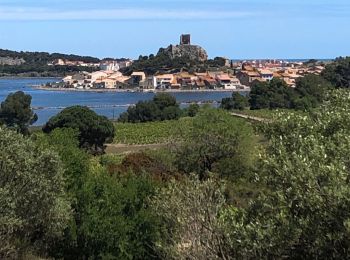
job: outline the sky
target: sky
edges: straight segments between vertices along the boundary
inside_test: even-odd
[[[233,59],[292,58],[332,58],[340,56],[350,56],[350,0],[344,0],[34,0],[0,0],[0,48],[21,51],[42,51],[116,58],[125,57],[132,58],[157,52],[159,48],[178,43],[181,33],[191,33],[192,43],[204,47],[211,58],[221,56]]]

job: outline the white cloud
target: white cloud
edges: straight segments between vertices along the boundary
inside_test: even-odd
[[[228,19],[246,17],[254,15],[252,12],[236,11],[200,10],[160,9],[139,9],[137,8],[113,9],[71,10],[72,11],[65,10],[61,11],[42,8],[25,8],[1,7],[0,5],[0,21],[37,21],[60,20],[129,20],[152,19],[160,20],[171,19]]]

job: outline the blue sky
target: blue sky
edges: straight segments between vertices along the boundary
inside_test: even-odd
[[[164,47],[172,43],[178,43],[180,33],[192,33],[192,43],[203,46],[207,50],[210,57],[223,56],[235,59],[248,58],[329,58],[350,55],[350,0],[177,0],[56,0],[0,0],[0,48],[20,50],[58,52],[105,57],[127,57],[136,58],[141,54],[145,55],[157,52],[159,47]]]

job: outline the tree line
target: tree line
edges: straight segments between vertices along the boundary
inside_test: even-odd
[[[48,63],[50,63],[57,59],[62,59],[76,61],[82,61],[88,63],[96,63],[100,62],[100,59],[88,56],[82,56],[70,54],[71,55],[57,53],[37,52],[19,52],[7,50],[0,49],[0,57],[19,58],[24,60],[24,63],[17,65],[0,65],[0,75],[4,76],[9,75],[38,76],[42,76],[53,77],[64,76],[69,73],[73,73],[81,71],[85,71],[92,72],[98,69],[98,68],[76,66],[49,66]]]

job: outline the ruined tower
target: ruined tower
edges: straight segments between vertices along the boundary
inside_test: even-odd
[[[180,45],[191,45],[191,35],[189,34],[182,34],[180,37]]]

